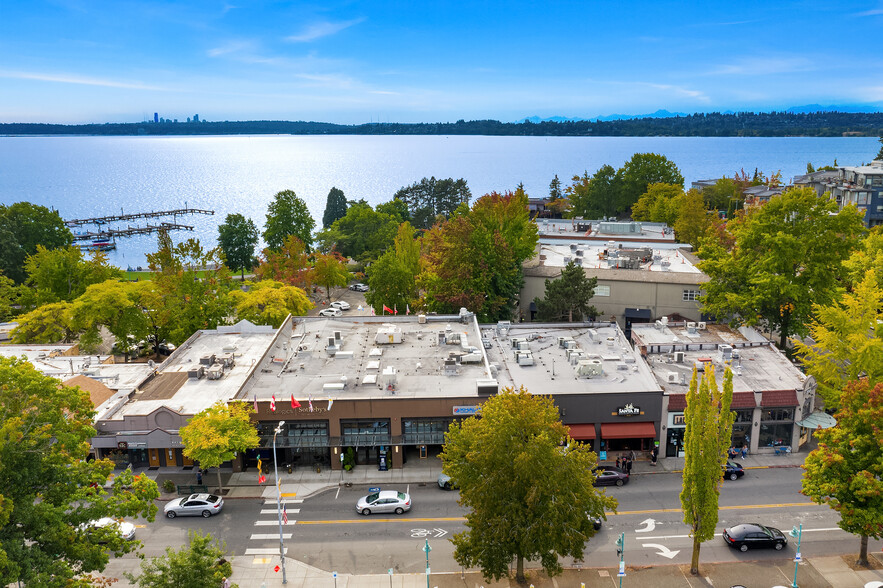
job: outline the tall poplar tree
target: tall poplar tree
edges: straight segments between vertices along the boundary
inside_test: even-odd
[[[323,228],[328,228],[337,220],[345,216],[347,209],[347,202],[343,191],[335,187],[332,187],[327,197],[325,210],[323,216]]]
[[[718,519],[718,505],[720,490],[723,479],[723,466],[727,458],[726,451],[730,444],[735,414],[730,409],[733,396],[732,372],[728,367],[725,373],[722,390],[718,388],[713,365],[709,364],[704,373],[701,382],[697,386],[697,373],[695,368],[686,398],[687,404],[684,414],[686,427],[685,432],[685,461],[683,473],[683,488],[680,496],[685,523],[690,526],[693,539],[693,550],[691,564],[691,574],[698,575],[700,544],[713,538]]]

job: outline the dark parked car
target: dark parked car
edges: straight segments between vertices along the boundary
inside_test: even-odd
[[[745,472],[741,465],[733,462],[727,462],[726,465],[722,466],[724,470],[724,478],[731,480],[735,480],[743,476]]]
[[[787,543],[787,538],[780,530],[772,527],[767,527],[757,523],[744,523],[725,529],[723,533],[723,538],[727,544],[744,552],[750,549],[765,548],[773,548],[777,550],[783,549]]]
[[[595,479],[594,486],[609,485],[621,486],[629,482],[629,474],[618,468],[611,466],[601,466],[594,468]]]

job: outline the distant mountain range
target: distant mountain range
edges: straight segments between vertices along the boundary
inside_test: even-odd
[[[624,114],[614,114],[584,118],[574,117],[555,116],[544,118],[537,116],[532,116],[517,120],[516,123],[529,123],[554,122],[558,123],[571,122],[610,121],[682,117],[691,116],[687,113],[675,112],[661,109],[652,113],[632,115]],[[854,104],[828,105],[811,104],[807,105],[791,107],[780,112],[796,114],[807,114],[821,112],[861,113],[870,113],[883,112],[883,104]],[[735,114],[736,111],[729,110],[720,112],[719,114]]]

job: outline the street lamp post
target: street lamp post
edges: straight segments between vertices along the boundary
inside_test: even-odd
[[[429,576],[430,572],[429,557],[429,552],[432,551],[427,539],[425,540],[425,545],[423,549],[426,555],[426,578],[427,588],[429,588]]]
[[[801,561],[801,556],[800,547],[802,532],[802,522],[799,526],[793,527],[789,534],[792,538],[793,537],[797,538],[797,549],[796,554],[794,559],[795,565],[794,578],[792,584],[792,588],[798,588],[797,579],[797,574],[799,562]]]
[[[282,574],[282,582],[284,586],[287,582],[285,567],[285,555],[283,531],[282,521],[281,498],[281,488],[278,476],[278,461],[276,455],[276,437],[281,431],[286,421],[280,421],[278,427],[274,430],[273,443],[274,471],[277,493],[277,514],[279,527],[280,549],[280,555]]]

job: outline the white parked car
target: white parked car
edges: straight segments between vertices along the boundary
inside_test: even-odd
[[[318,314],[322,317],[338,317],[342,316],[342,311],[337,308],[327,308],[322,310]]]
[[[357,283],[349,286],[349,289],[355,291],[362,292],[366,292],[370,289],[369,288],[366,284],[361,283]]]
[[[84,525],[85,529],[102,529],[108,527],[115,528],[121,537],[126,540],[133,540],[135,537],[135,526],[133,523],[122,520],[118,520],[110,517],[105,517]]]
[[[350,310],[351,307],[349,303],[345,301],[335,301],[330,304],[330,308],[336,308],[342,311]]]

